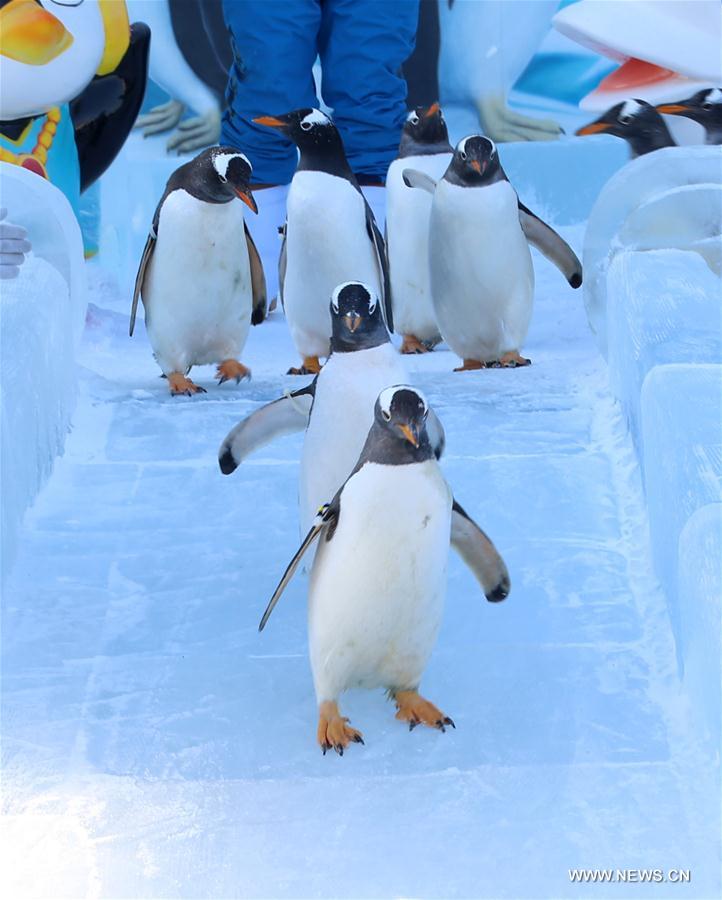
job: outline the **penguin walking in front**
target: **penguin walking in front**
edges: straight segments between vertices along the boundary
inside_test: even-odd
[[[264,116],[254,119],[256,123],[279,130],[297,145],[301,156],[287,195],[287,213],[279,270],[280,294],[294,343],[303,360],[301,366],[290,370],[288,374],[317,374],[320,370],[320,358],[328,356],[332,325],[328,313],[328,299],[336,286],[353,278],[365,282],[386,305],[386,323],[392,328],[385,245],[370,207],[346,158],[341,137],[331,119],[318,109],[306,108],[278,116]]]
[[[224,440],[219,451],[219,465],[223,474],[230,474],[252,452],[283,434],[306,430],[300,469],[299,495],[301,535],[307,532],[320,505],[334,495],[355,465],[373,421],[375,402],[379,392],[390,385],[406,381],[408,377],[404,364],[391,343],[383,319],[378,298],[370,286],[355,281],[336,286],[330,304],[330,319],[332,326],[331,355],[318,376],[306,387],[288,394],[256,410],[235,427]],[[430,429],[435,450],[440,456],[443,448],[443,428],[432,411]]]
[[[420,723],[443,731],[454,722],[443,711],[418,693],[420,682],[435,643],[442,620],[449,545],[453,544],[479,581],[489,602],[501,601],[509,594],[510,582],[505,564],[487,536],[456,502],[438,464],[427,430],[428,405],[421,392],[405,384],[382,390],[375,404],[374,420],[354,470],[327,506],[321,509],[273,595],[258,627],[262,629],[306,551],[318,540],[309,586],[309,648],[319,714],[317,740],[324,754],[332,748],[341,756],[350,742],[364,743],[361,733],[350,726],[338,707],[340,695],[349,688],[385,688],[397,707],[396,718],[409,724],[410,730]]]
[[[426,174],[407,169],[402,173],[406,184],[433,193],[429,240],[432,299],[441,334],[451,349],[462,358],[464,364],[455,371],[493,367],[527,366],[531,361],[520,355],[532,314],[534,287],[534,272],[528,242],[532,243],[559,268],[574,289],[582,284],[582,264],[567,243],[551,228],[520,202],[500,163],[495,144],[487,138],[474,134],[461,140],[442,179],[437,183]]]
[[[603,133],[622,138],[629,145],[633,158],[667,147],[677,146],[660,112],[653,106],[643,100],[629,99],[612,107],[596,120],[578,129],[575,134],[582,136]]]
[[[218,383],[250,377],[250,370],[239,361],[251,325],[263,320],[266,308],[265,278],[260,257],[247,228],[239,199],[256,213],[258,208],[250,191],[251,164],[243,154],[230,147],[217,146],[207,149],[172,173],[157,208],[136,278],[129,329],[133,335],[139,298],[144,302],[146,327],[154,355],[168,381],[171,395],[189,395],[206,391],[186,377],[192,366],[216,363]]]
[[[700,90],[692,96],[685,100],[657,105],[656,109],[658,113],[681,116],[691,119],[701,125],[705,130],[705,143],[713,145],[722,144],[722,89],[718,88]]]
[[[429,224],[432,199],[424,192],[411,190],[402,179],[403,169],[412,168],[437,179],[442,177],[452,158],[453,149],[449,143],[447,129],[439,103],[426,107],[418,107],[410,112],[403,127],[398,156],[389,167],[386,183],[386,238],[395,331],[403,336],[401,354],[428,353],[441,339],[432,301],[429,266]]]

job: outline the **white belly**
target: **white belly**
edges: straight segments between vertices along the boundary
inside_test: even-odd
[[[179,189],[169,195],[161,209],[157,242],[146,278],[143,294],[148,335],[155,355],[165,374],[175,371],[185,372],[190,366],[212,363],[240,356],[249,331],[252,302],[252,287],[241,200],[234,200],[226,204],[210,204],[201,202]]]
[[[435,460],[404,466],[381,466],[370,462],[349,480],[342,495],[339,523],[331,542],[320,541],[309,581],[309,641],[311,662],[318,701],[335,699],[345,690],[351,687],[416,689],[434,646],[442,618],[449,547],[452,496]]]
[[[386,223],[389,264],[395,331],[401,334],[413,334],[421,340],[436,341],[440,336],[432,301],[429,262],[429,228],[432,198],[426,191],[407,187],[402,180],[402,170],[409,168],[424,172],[437,180],[441,178],[451,160],[451,154],[445,153],[427,156],[413,156],[393,161],[389,167],[386,184],[387,200]]]
[[[333,354],[319,375],[313,408],[305,438],[301,461],[299,491],[301,532],[304,537],[319,506],[330,501],[349,475],[358,460],[373,420],[375,402],[380,392],[391,385],[408,382],[408,374],[400,356],[389,342],[371,349],[349,353]]]
[[[366,231],[364,199],[346,179],[314,171],[302,171],[295,174],[289,190],[287,204],[288,227],[287,242],[287,266],[283,292],[285,313],[296,348],[301,356],[328,356],[331,331],[329,306],[333,290],[341,283],[352,280],[365,282],[381,297],[381,290],[375,252]]]
[[[528,329],[533,305],[534,277],[530,251],[519,222],[517,196],[508,181],[478,188],[460,187],[441,180],[434,195],[430,228],[431,276],[434,307],[441,333],[452,350],[461,357],[483,361],[496,360],[505,352],[522,348]]]

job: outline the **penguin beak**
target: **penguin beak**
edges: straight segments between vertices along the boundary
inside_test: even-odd
[[[239,189],[234,187],[234,190],[238,198],[240,198],[256,215],[258,212],[257,205],[253,196],[249,191],[244,192]]]
[[[397,426],[406,440],[412,444],[416,448],[420,447],[419,446],[418,430],[414,424],[409,425],[407,424],[401,424]]]
[[[578,136],[590,135],[608,131],[610,127],[607,123],[601,122],[593,122],[578,129],[575,133]]]
[[[351,313],[344,315],[344,321],[347,327],[351,333],[354,333],[361,324],[361,316],[357,313]]]
[[[438,113],[440,109],[440,105],[438,101],[433,103],[428,109],[424,115],[424,118],[429,118]]]
[[[59,56],[73,43],[73,37],[58,19],[40,6],[33,0],[12,0],[0,10],[0,32],[2,39],[0,54],[11,59],[27,65],[42,66]]]
[[[278,129],[285,129],[289,123],[280,118],[272,116],[260,116],[252,120],[254,123]]]
[[[657,112],[664,114],[669,114],[673,115],[686,113],[688,109],[685,105],[672,103],[668,104],[663,104],[656,107]]]
[[[486,168],[486,162],[484,163],[483,170],[481,164],[478,160],[472,160],[470,163],[471,168],[475,170],[477,173],[481,174]]]

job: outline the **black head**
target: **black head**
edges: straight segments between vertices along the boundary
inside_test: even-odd
[[[416,388],[406,385],[397,385],[385,389],[378,397],[375,407],[375,421],[390,435],[402,445],[407,442],[415,449],[419,448],[424,440],[428,443],[426,432],[426,420],[428,413],[428,405],[424,397]]]
[[[382,317],[381,306],[374,292],[366,285],[360,282],[347,282],[334,289],[330,305],[332,328],[331,347],[333,352],[353,352],[378,346],[389,341],[388,333]]]
[[[718,88],[700,90],[688,99],[672,103],[659,104],[656,108],[659,113],[682,116],[692,119],[708,129],[715,131],[722,129],[722,89]]]
[[[252,173],[252,167],[247,157],[236,149],[225,146],[215,146],[206,149],[178,170],[183,179],[179,186],[183,186],[196,196],[209,202],[224,203],[238,197],[256,214],[258,209],[250,189],[250,181]]]
[[[654,107],[642,100],[631,99],[612,107],[596,120],[577,130],[576,135],[588,135],[602,133],[610,134],[625,139],[630,145],[634,154],[638,156],[663,147],[674,146],[674,142],[660,114]]]
[[[417,107],[409,112],[403,127],[399,151],[399,159],[412,155],[427,155],[452,151],[448,138],[447,127],[439,103],[435,102],[429,107]]]
[[[335,148],[342,145],[341,139],[337,129],[331,118],[321,111],[313,108],[303,108],[285,114],[274,116],[266,115],[258,117],[252,120],[257,124],[276,129],[297,145],[302,154],[308,151],[318,150],[322,148]]]
[[[505,178],[500,162],[496,146],[493,141],[486,137],[479,135],[472,135],[464,138],[457,144],[450,164],[444,177],[453,183],[463,186],[479,186],[492,183]]]

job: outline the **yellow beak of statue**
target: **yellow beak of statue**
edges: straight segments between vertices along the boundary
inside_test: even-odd
[[[73,42],[73,37],[59,20],[32,0],[12,0],[0,10],[0,54],[26,65],[43,66],[64,52]]]

